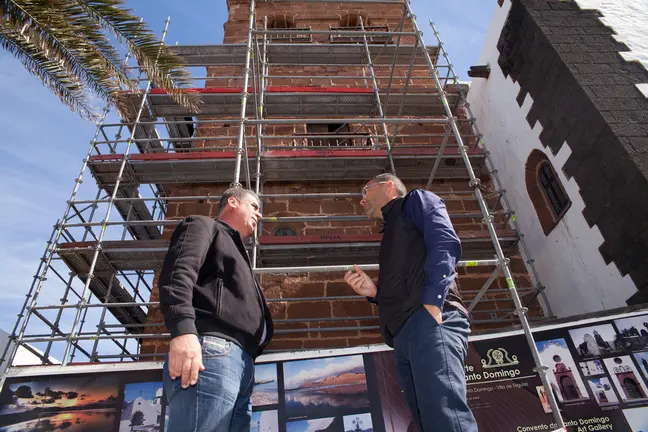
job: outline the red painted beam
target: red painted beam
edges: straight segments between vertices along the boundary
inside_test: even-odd
[[[329,93],[372,94],[374,89],[364,88],[332,87],[318,87],[296,86],[270,86],[266,88],[266,93]],[[188,93],[207,94],[235,94],[243,92],[243,88],[217,87],[207,87],[205,88],[189,88],[185,89]],[[149,95],[165,95],[169,94],[167,90],[162,88],[150,89]],[[121,93],[125,94],[135,94],[135,92],[129,91]],[[248,91],[249,93],[253,92],[253,88],[249,86]]]
[[[208,152],[193,152],[171,153],[160,153],[134,154],[129,156],[129,160],[144,161],[163,161],[186,160],[201,160],[201,161],[209,159],[233,159],[236,157],[236,153],[232,151],[210,151]],[[115,154],[113,155],[95,155],[90,157],[90,161],[121,161],[123,157],[123,154]],[[250,150],[248,157],[253,157],[256,155],[256,151]]]
[[[348,235],[333,233],[316,236],[260,236],[258,240],[260,245],[281,245],[302,244],[335,243],[343,243],[380,242],[382,235],[380,234],[370,234]]]
[[[382,157],[386,156],[386,152],[383,150],[372,150],[366,149],[368,150],[277,150],[265,151],[263,154],[264,157],[289,158],[305,158],[328,157],[337,157],[360,158],[366,157],[370,158],[377,157]]]

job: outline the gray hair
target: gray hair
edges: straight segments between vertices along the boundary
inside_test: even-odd
[[[219,201],[219,216],[227,206],[227,203],[230,197],[235,197],[238,201],[242,201],[245,197],[250,196],[258,202],[260,201],[258,195],[254,191],[237,187],[239,188],[231,188],[226,190],[222,195]]]
[[[374,177],[372,181],[376,183],[381,182],[385,182],[390,181],[393,183],[396,190],[399,196],[402,197],[407,194],[407,189],[402,181],[396,176],[392,174],[388,173],[383,173],[385,174],[380,174]]]

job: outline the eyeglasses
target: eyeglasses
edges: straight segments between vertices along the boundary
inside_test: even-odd
[[[386,181],[381,181],[383,182],[378,182],[369,184],[364,186],[362,190],[362,197],[363,199],[366,198],[367,191],[372,187],[377,185],[387,183]]]

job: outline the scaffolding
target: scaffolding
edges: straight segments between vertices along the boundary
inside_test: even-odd
[[[141,90],[122,93],[130,114],[119,123],[106,123],[107,108],[98,126],[62,218],[55,225],[11,336],[13,341],[2,354],[2,367],[7,371],[14,355],[10,346],[23,346],[49,365],[58,352],[63,367],[75,362],[136,361],[156,356],[139,352],[143,340],[169,337],[162,323],[146,318],[159,303],[150,299],[156,276],[168,247],[168,234],[179,221],[168,210],[187,203],[216,204],[220,197],[206,192],[181,197],[169,191],[178,185],[226,185],[256,190],[262,201],[302,199],[359,198],[361,193],[265,193],[266,187],[274,182],[363,182],[386,171],[434,190],[438,180],[465,181],[466,190],[437,193],[447,202],[477,202],[478,210],[449,213],[453,222],[470,221],[483,228],[459,231],[464,253],[458,267],[490,269],[490,275],[478,291],[461,290],[471,312],[481,303],[510,301],[511,308],[493,310],[489,319],[472,319],[473,323],[512,325],[519,322],[525,332],[545,389],[550,388],[531,333],[526,305],[543,299],[545,313],[552,315],[523,239],[466,100],[467,86],[460,83],[434,24],[430,23],[438,45],[426,46],[409,2],[397,0],[354,0],[335,3],[391,4],[403,9],[398,28],[372,25],[361,16],[353,27],[331,26],[328,31],[308,28],[269,28],[268,17],[258,17],[256,1],[251,0],[246,43],[171,47],[191,67],[241,68],[243,74],[193,77],[206,85],[194,89],[203,102],[196,113],[177,104],[164,89],[154,88],[137,65],[129,69],[141,78]],[[263,217],[249,246],[256,274],[287,274],[347,271],[356,262],[363,270],[376,270],[380,234],[278,236],[263,234],[266,224],[364,222],[364,215],[320,215]],[[279,323],[308,322],[308,328],[279,329],[276,334],[344,331],[350,328],[334,324],[350,320],[366,323],[351,330],[378,330],[375,316],[275,320]],[[531,272],[533,286],[517,287],[510,266],[510,254],[521,254]],[[347,68],[348,74],[286,74],[285,69],[306,71],[313,67]],[[98,187],[94,196],[81,197],[78,191],[90,172]],[[559,428],[563,426],[553,392],[547,392]],[[292,85],[299,80],[328,80],[329,86]],[[320,297],[281,298],[268,302],[322,301]],[[433,128],[434,133],[407,133],[412,124]],[[326,301],[350,301],[360,296],[327,296]],[[293,127],[292,133],[276,134],[270,128]],[[492,287],[493,282],[503,275],[507,287]],[[211,86],[222,79],[239,85]],[[294,132],[297,125],[311,125],[304,133]],[[234,123],[237,135],[222,132]],[[493,188],[486,188],[482,178],[492,179]],[[290,85],[272,85],[281,80],[292,80]],[[334,326],[309,326],[330,321]],[[166,36],[168,19],[160,43]]]

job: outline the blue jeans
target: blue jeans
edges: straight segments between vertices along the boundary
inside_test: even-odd
[[[422,305],[408,319],[394,339],[394,347],[397,369],[403,390],[415,424],[420,432],[477,432],[477,425],[466,400],[465,361],[467,353],[467,339],[470,329],[467,318],[455,309],[444,310],[441,326]]]
[[[197,384],[186,389],[182,389],[180,377],[172,381],[168,372],[168,360],[164,366],[164,385],[168,406],[169,419],[165,430],[172,432],[219,432],[223,431],[242,432],[249,432],[252,408],[251,399],[254,383],[254,362],[252,357],[235,344],[217,337],[204,336],[199,338],[202,348],[202,357],[205,370],[200,372]]]

